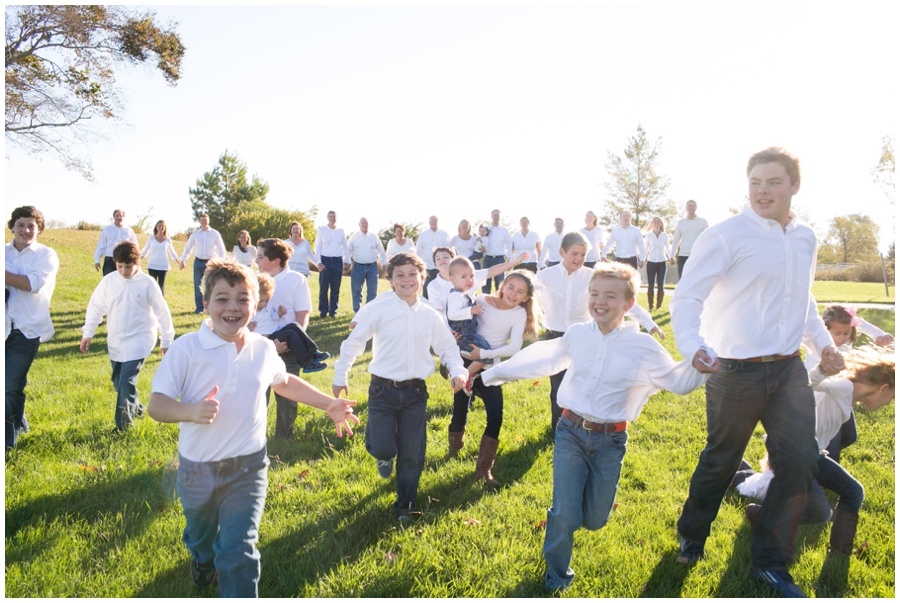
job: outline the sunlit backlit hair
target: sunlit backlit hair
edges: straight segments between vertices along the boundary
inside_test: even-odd
[[[282,268],[286,266],[293,252],[293,251],[283,240],[275,238],[268,238],[258,241],[257,245],[258,253],[264,255],[268,260],[273,261],[277,259],[281,260],[281,264]]]
[[[589,243],[586,237],[582,233],[575,231],[565,234],[562,239],[561,246],[564,252],[569,250],[574,245],[580,245],[585,247],[589,247]]]
[[[752,168],[757,165],[771,163],[778,163],[783,166],[793,185],[800,180],[800,166],[798,158],[784,149],[779,147],[770,147],[755,154],[749,159],[747,167],[747,176],[749,177]]]
[[[885,384],[893,390],[895,386],[895,345],[884,346],[866,345],[852,350],[844,355],[846,370],[840,375],[853,382],[860,382],[878,386]]]
[[[405,265],[415,265],[420,275],[424,274],[426,270],[426,265],[419,257],[414,254],[406,252],[401,252],[391,257],[388,263],[387,270],[387,276],[388,280],[392,280],[394,269],[397,267]]]
[[[596,280],[607,279],[619,280],[625,283],[626,297],[629,301],[635,299],[637,291],[639,290],[641,283],[640,274],[633,268],[629,265],[616,262],[599,264],[594,270],[590,280],[589,285]]]
[[[273,278],[264,272],[261,272],[256,274],[259,286],[259,299],[271,299],[274,293],[276,286]]]
[[[666,227],[666,223],[664,219],[659,216],[653,216],[647,225],[644,229],[644,232],[650,232],[653,228],[654,224],[659,224],[660,232],[665,232]]]
[[[504,286],[510,282],[510,279],[520,279],[525,282],[528,298],[518,304],[526,310],[526,322],[524,332],[525,338],[530,341],[536,340],[538,333],[538,329],[543,316],[540,303],[536,300],[534,283],[532,273],[526,270],[518,269],[508,273],[498,293],[499,298],[504,298]]]
[[[114,249],[112,258],[116,263],[129,264],[140,264],[141,253],[140,250],[136,244],[130,241],[125,241],[117,244]]]
[[[203,278],[203,299],[209,304],[214,287],[219,281],[224,280],[233,287],[243,284],[249,292],[255,305],[258,301],[259,282],[250,268],[231,260],[216,258],[207,263]]]

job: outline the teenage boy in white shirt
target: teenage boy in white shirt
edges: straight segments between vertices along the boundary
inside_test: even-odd
[[[588,304],[588,286],[594,270],[583,265],[590,243],[581,232],[569,232],[563,238],[559,251],[562,261],[560,265],[538,272],[537,279],[544,313],[545,339],[552,340],[563,336],[566,330],[573,325],[591,320]],[[550,375],[551,428],[555,432],[562,410],[557,403],[557,393],[565,375],[565,371]],[[625,314],[636,320],[649,332],[656,335],[662,340],[665,336],[661,329],[655,324],[649,313],[637,304],[633,304]]]
[[[708,440],[691,479],[689,495],[677,524],[680,549],[678,560],[686,564],[701,557],[712,523],[756,425],[761,421],[767,432],[767,450],[775,474],[759,515],[750,552],[753,574],[782,595],[805,596],[787,571],[800,518],[794,510],[803,509],[817,463],[815,401],[808,376],[798,353],[802,341],[820,353],[824,367],[843,363],[819,314],[810,289],[814,277],[817,243],[814,230],[798,221],[791,210],[791,200],[800,188],[800,162],[785,150],[773,147],[753,155],[748,162],[749,202],[740,213],[702,232],[691,252],[691,270],[684,273],[670,305],[672,326],[679,351],[701,372],[711,374],[706,390]]]
[[[282,396],[325,411],[335,424],[338,437],[345,431],[352,436],[350,422],[359,423],[351,408],[356,402],[333,398],[286,372],[271,341],[247,330],[257,302],[257,280],[250,268],[232,261],[214,260],[208,264],[204,282],[204,304],[210,318],[202,322],[198,331],[178,338],[162,359],[153,379],[153,390],[147,411],[152,418],[163,423],[179,423],[177,491],[186,520],[182,538],[191,555],[190,574],[198,588],[206,588],[218,578],[220,597],[257,597],[261,566],[256,544],[266,496],[268,459],[266,452],[266,391],[269,386]]]
[[[628,210],[623,210],[620,214],[620,226],[614,227],[600,255],[601,261],[606,261],[607,255],[615,245],[615,261],[630,265],[637,270],[643,267],[644,245],[643,236],[639,228],[631,224],[633,214]]]
[[[634,270],[621,264],[603,264],[590,275],[588,308],[593,321],[572,325],[560,339],[535,343],[505,362],[481,374],[485,385],[498,385],[512,380],[537,378],[566,372],[559,390],[559,403],[564,410],[555,435],[553,466],[553,503],[548,512],[543,552],[547,565],[544,585],[551,590],[566,590],[570,585],[575,575],[570,565],[575,531],[580,527],[596,531],[606,524],[613,507],[628,439],[627,425],[638,417],[650,395],[665,389],[684,396],[701,385],[705,378],[686,361],[676,362],[651,336],[638,332],[637,325],[624,323],[624,315],[635,303],[641,276]]]
[[[139,401],[137,386],[138,376],[145,360],[156,345],[158,331],[162,335],[160,343],[160,355],[164,355],[175,337],[170,311],[155,280],[140,269],[141,252],[134,242],[124,242],[116,246],[113,255],[117,270],[102,279],[93,293],[87,307],[82,339],[79,348],[82,354],[87,353],[97,328],[106,314],[108,351],[112,367],[112,381],[117,394],[115,417],[116,431],[123,431],[132,427],[134,416],[142,417],[144,408]]]
[[[560,263],[561,259],[559,252],[563,236],[564,222],[563,218],[556,218],[554,222],[554,231],[547,235],[544,241],[538,261],[539,268],[550,268]]]
[[[426,432],[426,403],[428,396],[425,379],[435,371],[434,361],[429,350],[433,349],[450,372],[452,389],[455,393],[462,388],[468,376],[454,338],[441,316],[426,302],[419,297],[425,273],[425,263],[412,253],[398,253],[388,263],[388,275],[393,291],[381,294],[376,302],[364,306],[355,318],[356,325],[341,346],[340,355],[334,366],[335,372],[332,392],[336,397],[348,390],[348,373],[356,358],[364,352],[369,339],[373,339],[368,398],[368,421],[366,427],[366,449],[377,461],[377,471],[382,478],[391,478],[395,456],[398,496],[393,508],[399,521],[406,521],[415,513],[418,484],[425,460]]]
[[[671,250],[677,258],[678,275],[680,280],[694,244],[701,233],[709,227],[708,221],[696,215],[697,203],[693,200],[688,200],[685,205],[687,216],[679,220],[674,231]],[[669,263],[674,264],[674,258]]]
[[[5,447],[7,451],[16,447],[20,432],[28,433],[28,425],[24,412],[27,376],[41,343],[49,340],[55,334],[50,314],[50,305],[60,261],[55,251],[37,241],[44,228],[43,214],[33,206],[25,206],[14,209],[7,224],[13,235],[12,241],[5,246],[5,397],[6,401],[5,422]]]
[[[512,257],[511,245],[512,245],[510,233],[508,229],[500,224],[500,211],[496,209],[491,212],[492,220],[488,242],[484,252],[484,257],[482,263],[482,267],[486,269],[496,265],[505,263],[508,257]],[[499,290],[505,277],[502,273],[493,278],[493,280],[488,280],[482,289],[483,293],[490,294],[492,281],[494,289]]]
[[[378,260],[383,265],[388,264],[383,244],[376,234],[368,231],[368,220],[364,216],[359,223],[360,230],[354,233],[349,237],[348,246],[351,259],[351,284],[352,300],[354,313],[358,312],[362,302],[362,286],[366,284],[366,303],[370,302],[377,296],[378,282]]]
[[[132,228],[124,226],[125,211],[116,208],[113,213],[114,223],[103,228],[94,253],[94,262],[95,270],[101,270],[100,260],[103,259],[102,270],[103,276],[115,271],[116,267],[113,258],[113,252],[117,244],[123,241],[131,241],[138,245],[137,238]]]
[[[205,271],[207,262],[211,259],[218,257],[224,258],[226,254],[226,248],[219,232],[209,226],[209,217],[207,213],[202,213],[197,216],[200,228],[192,232],[183,250],[180,260],[180,270],[185,269],[185,263],[193,252],[195,257],[193,268],[194,291],[195,305],[195,314],[203,313],[203,303],[201,285],[202,277]]]

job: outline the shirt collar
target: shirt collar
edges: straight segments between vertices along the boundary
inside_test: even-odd
[[[6,245],[7,249],[12,249],[15,253],[20,254],[27,252],[25,251],[35,252],[35,253],[39,251],[45,247],[45,245],[41,244],[37,241],[35,241],[20,251],[14,247],[14,241],[11,241]]]
[[[233,343],[223,339],[217,335],[215,333],[210,326],[210,318],[205,318],[201,324],[198,332],[199,340],[203,348],[207,350]],[[262,338],[262,336],[251,331],[247,331],[244,340],[244,347],[256,340]]]
[[[591,321],[591,327],[592,331],[604,338],[612,337],[616,337],[628,334],[639,332],[639,324],[630,320],[626,320],[621,327],[613,329],[609,334],[605,335],[599,330],[599,327],[595,321]]]
[[[741,214],[762,227],[769,230],[776,227],[782,229],[781,225],[777,220],[765,219],[759,216],[748,203],[743,208]],[[794,229],[798,226],[798,221],[792,209],[789,213],[790,221],[783,229],[786,232]]]

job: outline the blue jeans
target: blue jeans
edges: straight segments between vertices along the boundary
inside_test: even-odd
[[[842,450],[858,441],[858,434],[854,411],[851,408],[850,418],[842,424],[839,431],[827,446],[828,456],[837,463],[840,463],[840,459]]]
[[[700,544],[705,542],[722,500],[741,461],[742,456],[757,423],[761,421],[767,433],[766,446],[774,476],[762,505],[751,548],[751,558],[755,568],[763,571],[784,569],[793,556],[796,533],[807,499],[807,493],[816,474],[819,452],[815,436],[815,401],[807,373],[799,356],[773,362],[753,363],[722,358],[719,372],[711,376],[706,386],[707,418],[707,442],[691,479],[689,495],[677,524],[679,533],[688,540]]]
[[[660,292],[664,292],[664,285],[667,269],[667,265],[665,261],[657,262],[648,261],[646,264],[647,271],[648,293],[652,298],[654,291],[654,284],[656,283]]]
[[[548,567],[544,586],[553,590],[569,588],[575,574],[570,566],[575,531],[581,526],[589,530],[598,530],[606,524],[614,504],[624,456],[626,452],[628,436],[626,431],[605,434],[588,430],[563,415],[557,424],[553,463],[553,505],[548,511],[543,554]]]
[[[133,425],[133,417],[141,407],[138,398],[137,384],[140,371],[145,359],[139,359],[123,362],[111,361],[112,369],[112,382],[117,394],[115,417],[116,426],[117,430],[123,430]]]
[[[157,283],[159,287],[162,294],[164,295],[164,290],[165,282],[168,270],[159,270],[148,268],[148,273]]]
[[[393,508],[398,512],[415,508],[419,481],[425,462],[426,438],[426,406],[428,395],[424,380],[417,380],[412,384],[401,387],[374,378],[370,381],[368,404],[368,421],[366,427],[366,451],[377,460],[389,460],[395,458],[398,496]]]
[[[179,455],[177,492],[182,504],[186,522],[182,538],[193,558],[202,564],[214,561],[218,574],[219,593],[221,597],[256,597],[260,571],[260,556],[256,546],[267,490],[267,470],[269,463],[264,446],[259,452],[234,458],[210,462],[194,462]]]
[[[487,269],[493,266],[505,263],[506,259],[505,256],[491,256],[485,255],[482,264],[483,269]],[[499,290],[501,285],[505,278],[505,274],[501,274],[494,277],[493,279],[494,289]],[[488,279],[482,289],[482,293],[491,294],[491,286],[492,280]]]
[[[364,282],[366,287],[366,303],[371,302],[377,295],[378,281],[378,268],[376,262],[366,265],[353,262],[351,270],[351,288],[352,300],[354,312],[358,312],[361,305],[362,293],[362,289]]]
[[[206,266],[208,260],[202,260],[195,258],[193,266],[194,288],[195,312],[199,313],[204,311],[203,303],[202,279]]]
[[[36,356],[40,343],[40,337],[30,339],[24,336],[19,329],[13,328],[6,340],[5,347],[5,398],[6,402],[5,427],[5,434],[6,450],[16,447],[19,429],[26,427],[24,411],[26,397],[24,391],[27,384],[27,375]]]
[[[277,340],[287,344],[289,352],[295,358],[298,365],[302,367],[306,367],[317,353],[318,349],[315,343],[302,328],[299,323],[293,322],[287,324],[271,334],[266,336],[269,340]]]
[[[823,488],[833,491],[839,496],[836,507],[849,512],[858,513],[865,498],[864,488],[850,473],[834,460],[825,454],[819,456],[818,465],[818,474],[816,481]],[[825,498],[823,493],[820,498]],[[828,504],[826,498],[824,503]]]
[[[319,310],[320,316],[324,316],[328,314],[335,316],[338,306],[340,288],[343,269],[343,261],[341,257],[334,257],[322,256],[321,261],[325,268],[319,275],[319,284],[320,288],[319,297]],[[331,293],[329,300],[329,288]]]

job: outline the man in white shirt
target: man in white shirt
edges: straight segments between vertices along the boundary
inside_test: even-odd
[[[782,149],[770,148],[753,155],[748,163],[749,203],[742,212],[704,231],[693,246],[691,271],[685,273],[671,303],[672,325],[678,349],[699,372],[711,374],[706,388],[707,442],[691,479],[689,495],[677,524],[680,549],[678,560],[686,564],[701,557],[710,528],[757,423],[762,421],[768,436],[766,444],[775,475],[759,514],[751,549],[752,571],[761,581],[785,596],[805,596],[787,572],[800,517],[817,464],[815,401],[799,352],[801,341],[822,352],[822,365],[839,366],[843,363],[818,312],[810,288],[814,278],[817,243],[813,229],[797,221],[790,204],[800,185],[799,160]]]
[[[427,292],[428,284],[438,276],[438,271],[434,264],[433,253],[435,248],[440,247],[449,247],[450,236],[445,231],[438,229],[438,218],[432,215],[429,219],[429,229],[420,233],[416,243],[416,254],[425,262],[427,275],[423,290],[423,295],[427,300]]]
[[[180,270],[184,269],[186,261],[193,251],[195,258],[193,268],[195,307],[195,315],[204,313],[201,285],[202,278],[208,261],[216,257],[225,257],[226,253],[225,245],[219,232],[209,226],[209,217],[207,213],[202,213],[197,216],[201,228],[192,232],[184,248],[180,261]]]
[[[8,226],[13,234],[13,240],[5,246],[5,287],[6,291],[5,310],[5,396],[6,400],[5,429],[5,446],[7,451],[16,447],[19,431],[28,433],[28,426],[24,411],[26,397],[24,391],[27,384],[27,376],[41,343],[50,339],[55,334],[49,310],[60,261],[55,251],[37,241],[44,227],[43,214],[33,206],[22,206],[13,211]]]
[[[538,262],[539,268],[550,268],[560,263],[561,259],[559,251],[561,247],[564,225],[564,220],[561,218],[556,218],[554,222],[555,231],[547,235],[544,242]]]
[[[496,209],[491,212],[492,222],[490,228],[490,234],[488,244],[485,249],[482,267],[486,268],[507,262],[507,257],[512,257],[512,252],[511,250],[512,244],[510,231],[500,224],[500,211]],[[494,289],[498,290],[505,277],[504,273],[493,278]],[[489,279],[482,289],[483,293],[490,294],[492,281]]]
[[[709,227],[708,221],[696,215],[697,203],[692,200],[688,200],[685,205],[687,217],[680,220],[677,224],[673,235],[672,252],[677,258],[679,281],[680,281],[684,268],[694,244],[701,233]],[[675,264],[674,260],[670,260],[670,264]]]
[[[644,245],[643,236],[639,228],[632,225],[632,213],[628,210],[623,210],[620,214],[620,226],[613,228],[611,233],[601,253],[600,261],[605,261],[608,254],[615,245],[615,261],[633,266],[636,270],[643,267]]]
[[[101,270],[100,260],[103,258],[102,272],[103,276],[115,271],[116,267],[112,257],[114,249],[117,243],[124,241],[131,241],[138,245],[137,238],[132,228],[124,226],[124,220],[125,212],[120,209],[115,209],[113,213],[114,223],[103,228],[94,253],[94,260],[95,270]]]
[[[315,244],[315,253],[317,265],[319,272],[319,316],[323,318],[328,315],[334,318],[338,308],[340,287],[342,275],[350,266],[350,256],[344,229],[336,227],[336,212],[330,210],[327,214],[327,225],[318,228]]]
[[[354,313],[358,312],[361,305],[363,283],[366,285],[366,303],[370,302],[377,296],[379,267],[378,263],[379,259],[382,266],[386,266],[387,262],[384,247],[377,234],[368,231],[368,220],[364,216],[359,223],[360,230],[352,234],[349,239],[348,244],[351,260],[351,284],[352,300]]]

